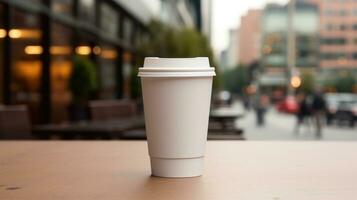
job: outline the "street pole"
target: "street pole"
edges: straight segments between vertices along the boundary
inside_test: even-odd
[[[292,77],[294,76],[294,72],[296,71],[295,67],[296,63],[296,39],[294,27],[295,4],[295,0],[290,0],[288,4],[288,9],[287,7],[288,15],[288,21],[287,42],[287,89],[287,93],[289,96],[294,94],[294,89],[291,84],[290,82]]]

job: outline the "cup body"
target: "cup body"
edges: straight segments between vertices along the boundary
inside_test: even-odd
[[[212,84],[212,76],[183,76],[177,77],[173,76],[169,77],[142,77],[141,78],[144,106],[145,120],[149,154],[150,156],[152,175],[163,177],[190,177],[203,175],[203,160],[207,138],[208,124]]]

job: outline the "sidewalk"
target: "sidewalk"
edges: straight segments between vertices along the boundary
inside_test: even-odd
[[[253,110],[246,112],[244,117],[236,121],[236,125],[244,129],[244,137],[248,140],[317,140],[314,134],[314,130],[312,126],[310,127],[311,131],[307,126],[300,127],[300,134],[295,134],[294,129],[296,125],[296,120],[295,115],[286,114],[282,113],[278,113],[273,107],[266,114],[265,119],[266,121],[265,126],[259,127],[256,126],[255,112]],[[357,141],[357,128],[352,129],[347,127],[330,126],[330,127],[324,126],[321,140],[348,141],[352,140]],[[232,107],[232,109],[244,110],[240,102],[235,102]]]

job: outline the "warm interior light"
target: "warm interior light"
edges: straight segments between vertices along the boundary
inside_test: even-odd
[[[345,57],[342,57],[338,58],[339,65],[340,64],[347,64],[347,59]]]
[[[26,54],[33,55],[37,55],[42,53],[43,52],[43,48],[40,46],[33,46],[29,45],[31,46],[26,46],[24,50]]]
[[[91,52],[91,48],[88,46],[78,46],[76,49],[76,53],[80,55],[89,55]]]
[[[23,35],[22,34],[21,30],[17,29],[11,29],[9,32],[9,37],[15,39],[15,38],[19,38]]]
[[[6,30],[4,29],[0,29],[0,38],[5,38],[6,36]]]
[[[51,46],[50,49],[50,53],[53,55],[68,55],[72,53],[72,50],[70,46]]]
[[[124,52],[123,56],[123,60],[126,62],[130,62],[132,57],[132,55],[128,52]]]
[[[21,29],[22,37],[23,38],[37,39],[41,38],[41,33],[42,35],[41,31],[34,29]]]
[[[270,54],[272,50],[272,48],[270,46],[266,45],[265,45],[263,49],[263,53],[266,54]]]
[[[114,50],[107,49],[103,49],[101,53],[101,57],[105,59],[115,59],[117,56],[117,52]]]
[[[15,39],[23,38],[23,39],[27,38],[34,39],[39,39],[41,36],[41,31],[40,31],[36,29],[11,29],[9,32],[9,37]]]
[[[291,79],[290,84],[291,82],[292,87],[297,88],[301,85],[301,78],[298,76],[293,76]]]
[[[101,48],[99,46],[95,46],[93,49],[93,53],[97,55],[99,55],[101,52]]]
[[[247,86],[246,90],[248,94],[252,94],[256,93],[257,87],[254,85],[251,85]]]
[[[40,85],[41,67],[41,61],[37,61],[39,60],[35,61],[23,61],[15,62],[15,72],[14,74],[17,78],[22,80],[25,84],[24,86],[28,89],[30,90],[34,90],[38,89]]]

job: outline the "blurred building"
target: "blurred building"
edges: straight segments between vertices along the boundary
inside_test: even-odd
[[[342,1],[332,0],[328,1],[324,0],[312,0],[316,3],[320,10],[320,65],[321,71],[327,78],[339,71],[344,70],[352,72],[357,74],[357,1]]]
[[[228,45],[227,49],[222,52],[220,60],[221,61],[220,66],[220,70],[225,71],[233,68],[237,66],[238,64],[238,59],[240,59],[236,56],[238,55],[239,31],[236,29],[230,29],[229,32],[229,38]]]
[[[29,106],[33,122],[58,122],[68,119],[67,112],[68,106],[71,102],[71,93],[68,88],[69,80],[73,66],[72,59],[73,55],[80,55],[94,61],[97,67],[100,91],[96,98],[107,99],[128,97],[128,77],[132,68],[142,56],[137,48],[139,43],[150,38],[146,25],[152,14],[140,0],[109,0],[105,1],[93,0],[0,0],[0,104],[25,104]]]
[[[221,51],[219,56],[220,66],[220,70],[225,71],[227,70],[227,59],[228,61],[227,56],[228,58],[227,53],[228,52],[226,48],[225,50],[223,50]]]
[[[287,39],[289,34],[288,27],[288,9],[286,5],[270,4],[264,8],[262,16],[262,44],[261,49],[262,55],[260,64],[263,70],[263,73],[260,78],[261,85],[281,87],[286,86],[287,82],[288,68],[287,69],[288,61]],[[300,71],[315,71],[318,66],[319,51],[319,21],[318,10],[315,5],[299,1],[297,1],[295,5],[295,10],[292,14],[293,18],[293,29],[295,36],[295,66]]]
[[[166,23],[177,27],[194,27],[199,31],[205,34],[209,40],[211,33],[211,0],[161,0],[161,20]]]
[[[260,58],[261,52],[260,53],[261,45],[260,39],[261,37],[261,17],[262,11],[257,9],[252,10],[248,10],[247,14],[242,17],[241,19],[239,31],[239,43],[235,44],[238,45],[238,49],[237,54],[239,59],[239,63],[244,65],[248,65]]]

